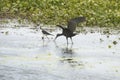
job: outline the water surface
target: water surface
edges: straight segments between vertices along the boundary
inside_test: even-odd
[[[120,78],[120,37],[116,30],[115,32],[109,34],[109,32],[103,31],[102,32],[98,29],[94,30],[86,29],[84,32],[80,31],[79,35],[78,35],[74,37],[73,38],[74,45],[73,43],[72,45],[70,39],[68,46],[66,43],[66,39],[64,36],[60,37],[55,41],[54,40],[56,34],[61,32],[62,31],[58,28],[46,29],[50,32],[55,35],[53,36],[48,36],[49,38],[48,40],[45,36],[44,40],[42,39],[43,35],[40,30],[37,29],[37,30],[30,27],[19,27],[14,28],[10,27],[4,27],[0,28],[0,80],[114,80],[119,80]]]

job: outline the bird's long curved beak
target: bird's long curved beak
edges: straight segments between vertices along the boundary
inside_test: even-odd
[[[58,38],[58,34],[57,34],[54,40],[54,41]]]
[[[54,40],[54,42],[57,38],[57,35]]]

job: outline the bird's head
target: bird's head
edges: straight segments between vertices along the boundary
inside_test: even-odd
[[[39,30],[39,28],[42,29],[39,23],[36,24],[36,25]]]
[[[42,31],[41,25],[40,28]]]
[[[55,25],[59,27],[62,25]]]

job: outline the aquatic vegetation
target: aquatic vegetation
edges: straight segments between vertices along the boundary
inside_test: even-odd
[[[115,46],[118,42],[117,41],[113,41],[113,43]]]
[[[113,46],[109,45],[108,44],[108,48],[111,48]]]
[[[36,23],[41,22],[39,23],[52,24],[56,24],[60,23],[62,24],[66,24],[66,21],[74,17],[80,16],[84,16],[88,19],[87,20],[86,24],[79,24],[82,26],[86,25],[87,26],[95,26],[106,27],[104,26],[111,27],[119,27],[120,25],[120,1],[118,0],[15,0],[17,1],[11,0],[1,0],[0,3],[0,18],[11,18],[22,19],[26,19]]]

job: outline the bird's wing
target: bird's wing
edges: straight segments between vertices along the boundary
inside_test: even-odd
[[[53,35],[48,32],[44,30],[42,30],[43,34],[48,35]]]
[[[79,22],[84,22],[86,20],[85,17],[77,17],[75,18],[74,18],[69,21],[68,22],[68,29],[69,29],[73,32],[74,32],[76,28],[76,24],[81,23]]]

